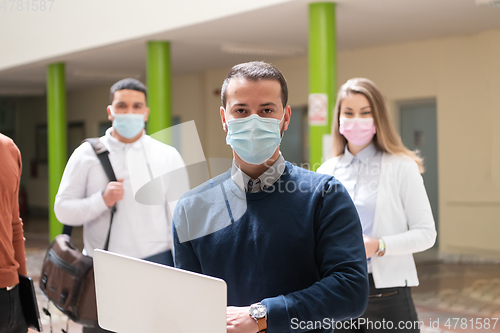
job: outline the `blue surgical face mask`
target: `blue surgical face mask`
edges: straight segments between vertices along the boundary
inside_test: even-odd
[[[144,114],[124,113],[125,114],[115,113],[112,107],[111,112],[114,118],[112,125],[115,130],[123,137],[129,139],[133,138],[141,132],[145,126],[144,118]]]
[[[227,121],[227,134],[226,141],[244,162],[251,164],[259,165],[271,158],[279,145],[281,141],[281,134],[279,126],[280,120],[272,118],[263,118],[253,113],[253,115],[243,118],[232,119]]]

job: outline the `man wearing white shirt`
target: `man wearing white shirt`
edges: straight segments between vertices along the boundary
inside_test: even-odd
[[[72,226],[83,225],[84,253],[92,256],[95,248],[103,248],[105,243],[109,227],[112,207],[116,205],[109,241],[109,250],[118,253],[138,258],[146,258],[161,255],[163,263],[173,265],[172,256],[171,214],[174,202],[189,188],[188,179],[183,160],[177,150],[156,140],[145,134],[144,128],[149,112],[146,102],[146,87],[140,82],[134,79],[124,79],[114,84],[110,91],[110,104],[107,108],[108,118],[113,124],[100,139],[109,152],[109,158],[118,182],[110,182],[90,143],[85,142],[74,151],[67,164],[59,188],[54,207],[56,216],[61,223]],[[83,332],[95,332],[86,327]]]

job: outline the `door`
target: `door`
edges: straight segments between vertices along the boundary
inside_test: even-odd
[[[424,160],[425,171],[423,175],[424,182],[431,206],[436,225],[436,229],[438,229],[439,210],[438,201],[438,162],[437,139],[437,127],[436,104],[434,101],[429,103],[417,103],[400,106],[400,123],[401,135],[404,145],[411,150],[419,150],[421,156]]]
[[[288,161],[298,166],[307,168],[308,154],[308,130],[307,107],[292,107],[291,119],[287,131],[285,132],[282,140],[280,149],[286,161]]]

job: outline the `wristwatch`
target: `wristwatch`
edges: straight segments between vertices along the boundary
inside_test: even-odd
[[[376,251],[376,255],[380,257],[384,255],[386,251],[386,248],[384,240],[381,238],[379,238],[379,247],[377,253]]]
[[[258,326],[258,332],[261,333],[265,333],[265,332],[267,328],[267,310],[266,306],[260,303],[255,303],[250,306],[249,315],[257,322]]]

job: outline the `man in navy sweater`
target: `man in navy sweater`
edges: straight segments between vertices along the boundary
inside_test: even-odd
[[[228,300],[227,331],[244,333],[267,332],[332,332],[337,321],[360,316],[364,312],[368,298],[368,288],[365,253],[359,217],[349,196],[342,185],[332,176],[321,175],[295,166],[285,161],[279,150],[280,141],[290,122],[291,108],[287,105],[288,93],[285,79],[279,70],[267,63],[253,62],[234,66],[222,86],[222,105],[220,112],[223,128],[227,133],[226,142],[233,148],[233,168],[188,192],[178,203],[174,212],[174,258],[176,267],[224,279],[227,284]]]

